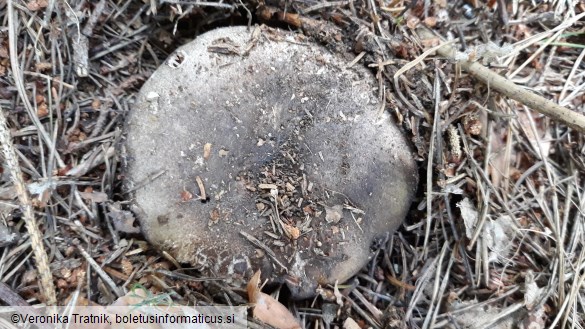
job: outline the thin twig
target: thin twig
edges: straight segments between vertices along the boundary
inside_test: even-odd
[[[124,292],[115,283],[110,277],[91,256],[77,241],[72,242],[77,248],[83,257],[84,257],[91,267],[110,288],[116,295],[118,297],[124,296]]]
[[[254,245],[264,250],[268,256],[283,269],[287,272],[288,272],[288,268],[279,260],[273,250],[271,249],[259,240],[250,234],[246,232],[242,231],[239,232],[243,236],[250,242]]]

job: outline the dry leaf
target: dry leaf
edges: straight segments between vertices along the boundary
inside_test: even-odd
[[[210,226],[214,225],[218,223],[221,216],[221,214],[219,208],[215,207],[210,213],[210,221],[208,222],[208,226]]]
[[[119,205],[114,204],[109,206],[110,211],[106,214],[111,218],[114,225],[115,229],[121,232],[128,233],[140,233],[140,228],[134,226],[135,219],[133,214],[129,211],[120,210]]]
[[[247,286],[247,290],[250,303],[253,305],[253,317],[277,329],[300,329],[301,327],[297,320],[285,306],[270,296],[260,291],[259,285],[261,273],[259,269],[250,280]]]
[[[287,224],[283,222],[281,222],[284,231],[288,238],[295,240],[299,238],[300,234],[300,230],[296,227],[292,225]]]
[[[528,270],[526,274],[525,281],[525,287],[524,302],[525,306],[529,311],[533,311],[538,304],[541,300],[542,295],[544,291],[544,288],[539,288],[535,281],[534,274],[531,270]]]
[[[437,23],[437,18],[435,17],[427,17],[424,21],[425,24],[429,27],[435,27]]]
[[[504,215],[493,221],[487,221],[484,226],[484,238],[490,251],[489,258],[489,262],[500,261],[507,261],[507,258],[513,247],[512,242],[514,240],[516,233],[512,219],[508,216]]]
[[[463,218],[467,238],[471,239],[478,219],[478,213],[475,207],[468,198],[465,198],[456,205],[460,209],[462,218]]]
[[[121,265],[122,271],[124,274],[129,275],[133,272],[134,268],[131,261],[124,257],[121,261]]]
[[[343,206],[341,205],[336,205],[332,207],[330,207],[324,206],[326,212],[326,216],[325,218],[328,223],[337,223],[342,219],[343,215],[342,216],[343,210]]]
[[[344,322],[343,324],[343,328],[346,329],[361,329],[361,328],[356,321],[351,318],[347,318]]]
[[[185,189],[184,188],[182,192],[181,190],[181,200],[184,202],[186,202],[192,199],[193,199],[193,194],[188,191]]]
[[[500,186],[504,178],[504,174],[509,166],[510,166],[509,161],[506,161],[506,152],[504,152],[506,147],[505,138],[506,129],[497,129],[496,127],[492,127],[491,149],[495,151],[491,156],[490,165],[488,169],[491,179],[492,183],[496,188]],[[511,138],[509,135],[507,138]],[[513,158],[513,154],[511,158]]]
[[[19,237],[20,237],[19,234],[14,232],[2,222],[0,222],[0,247],[4,247],[12,244],[18,241]]]
[[[48,1],[46,0],[33,0],[26,4],[27,9],[28,9],[31,11],[37,11],[46,8],[48,5]]]

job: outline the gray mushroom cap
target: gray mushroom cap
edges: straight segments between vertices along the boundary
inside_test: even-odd
[[[192,264],[208,275],[223,277],[235,284],[243,284],[257,269],[262,269],[264,276],[276,282],[286,282],[295,298],[314,296],[316,286],[346,281],[369,261],[371,243],[374,238],[395,230],[402,222],[410,206],[417,184],[417,169],[407,142],[388,114],[380,109],[375,93],[376,84],[372,74],[358,65],[348,69],[346,61],[297,34],[266,28],[229,27],[205,33],[175,52],[150,78],[143,87],[128,118],[126,148],[128,153],[127,188],[133,190],[133,209],[139,218],[142,230],[152,244],[168,252],[179,261]],[[163,170],[162,176],[151,178]]]

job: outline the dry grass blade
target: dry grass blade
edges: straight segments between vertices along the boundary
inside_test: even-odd
[[[559,96],[559,104],[568,103],[566,98],[565,95],[574,76],[578,68],[581,64],[583,60],[584,57],[585,59],[585,49],[583,49],[574,64],[573,67],[566,80],[562,90]]]
[[[2,108],[0,108],[0,140],[7,167],[10,171],[11,178],[16,189],[19,202],[23,212],[23,218],[30,236],[31,241],[31,245],[38,270],[42,292],[48,305],[55,305],[57,301],[54,287],[52,274],[49,265],[49,261],[42,239],[42,235],[40,231],[34,214],[31,200],[26,187],[15,150],[11,138],[9,129]]]

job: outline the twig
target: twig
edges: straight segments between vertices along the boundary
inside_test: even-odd
[[[439,118],[440,110],[440,93],[441,95],[438,73],[435,78],[433,91],[435,98],[433,122],[429,150],[429,154],[427,164],[427,176],[426,207],[427,209],[425,230],[424,243],[424,251],[425,259],[428,249],[428,243],[430,235],[430,231],[432,224],[432,206],[433,194],[432,194],[434,182],[433,181],[433,161],[435,154],[435,142],[439,140],[439,125],[441,121]],[[400,71],[395,74],[396,77]]]
[[[242,231],[239,233],[243,236],[250,242],[254,245],[264,250],[268,256],[288,273],[288,268],[279,261],[276,255],[272,249],[271,249],[259,240],[247,232]]]
[[[184,1],[178,0],[161,0],[161,4],[167,3],[174,4],[182,4],[200,6],[204,7],[206,6],[210,7],[214,7],[230,9],[234,10],[234,6],[230,4],[226,3],[207,1],[192,1],[182,0]]]
[[[376,329],[380,329],[381,325],[373,318],[368,315],[357,303],[350,298],[346,298],[349,303],[350,303],[352,308],[367,322],[374,328]]]
[[[205,187],[201,178],[199,177],[201,176],[196,176],[195,179],[197,184],[200,191],[200,195],[199,198],[204,201],[207,201],[207,197],[205,189]]]
[[[33,212],[32,203],[26,187],[15,150],[10,135],[6,119],[0,106],[0,142],[4,155],[6,164],[11,174],[11,177],[17,193],[20,204],[23,210],[23,218],[30,236],[31,242],[31,246],[37,266],[41,283],[41,290],[46,300],[46,305],[55,305],[56,301],[55,286],[54,288],[52,273],[49,266],[49,260],[42,241],[42,236]]]
[[[498,92],[523,104],[540,113],[550,117],[555,120],[559,121],[576,130],[585,133],[585,116],[558,105],[553,102],[535,94],[517,85],[487,68],[477,62],[473,62],[466,60],[461,60],[457,63],[466,71]],[[455,51],[450,45],[444,45],[437,50],[438,55],[454,60]],[[436,38],[434,34],[428,30],[422,28],[417,30],[420,36],[424,39]]]
[[[71,85],[71,84],[60,81],[59,78],[48,76],[48,75],[37,72],[25,71],[23,71],[24,74],[43,78],[48,80],[54,83],[59,84],[69,89],[75,89],[75,86]]]
[[[104,0],[100,0],[95,6],[87,22],[82,31],[82,34],[90,38],[93,34],[93,30],[95,27],[98,21],[106,6],[106,1]]]
[[[110,277],[91,256],[79,243],[78,241],[74,241],[73,243],[77,248],[81,254],[86,260],[89,264],[97,273],[100,277],[110,288],[116,295],[118,297],[124,296],[123,292],[115,283]]]

